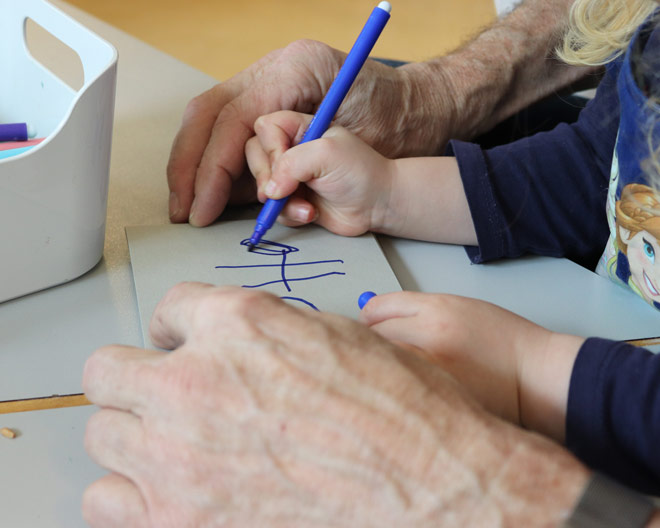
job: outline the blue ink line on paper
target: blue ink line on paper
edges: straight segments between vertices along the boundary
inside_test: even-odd
[[[289,253],[283,252],[282,251],[281,273],[282,281],[288,292],[291,292],[291,289],[288,284],[286,277],[286,262],[287,254]]]
[[[247,265],[215,266],[215,268],[228,269],[238,269],[255,268],[276,267],[280,268],[282,264],[262,264],[258,265]],[[287,267],[307,265],[317,264],[332,263],[344,263],[344,261],[340,259],[334,259],[332,260],[326,260],[303,262],[287,263]]]
[[[345,275],[345,272],[330,272],[318,275],[300,278],[291,278],[283,280],[276,280],[259,284],[253,285],[242,285],[242,287],[247,288],[257,288],[268,285],[273,284],[280,283],[284,283],[288,290],[291,291],[288,285],[288,282],[302,281],[320,278],[332,275]]]
[[[284,296],[283,296],[279,299],[298,301],[303,303],[307,305],[317,311],[320,311],[315,305],[308,301],[304,299],[296,297]]]
[[[281,262],[277,264],[243,265],[223,265],[215,266],[216,269],[240,269],[257,268],[276,267],[280,269],[280,279],[252,285],[242,285],[243,288],[258,288],[269,285],[282,283],[289,294],[292,290],[290,284],[295,282],[312,280],[334,275],[346,275],[346,273],[337,271],[320,274],[312,276],[292,278],[287,277],[286,273],[286,269],[293,266],[308,266],[322,264],[331,264],[335,263],[344,264],[344,261],[340,259],[324,260],[291,263],[287,262],[287,255],[300,251],[296,247],[265,240],[261,240],[258,245],[254,246],[250,254],[281,257]],[[290,296],[283,296],[279,298],[300,302],[318,311],[320,310],[311,302],[303,298]],[[245,246],[250,245],[250,239],[246,239],[241,241],[240,245]]]

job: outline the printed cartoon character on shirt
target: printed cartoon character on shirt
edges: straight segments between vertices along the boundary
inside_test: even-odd
[[[660,309],[660,89],[660,57],[657,52],[660,36],[660,32],[656,31],[656,19],[652,18],[637,33],[621,61],[617,84],[619,99],[619,129],[613,154],[606,208],[606,212],[610,236],[596,270],[598,274],[608,277],[632,290],[656,309]]]
[[[622,190],[620,199],[616,203],[615,225],[616,229],[616,255],[612,257],[608,263],[608,274],[619,279],[649,303],[660,309],[660,197],[654,189],[644,184],[632,183],[625,186]]]

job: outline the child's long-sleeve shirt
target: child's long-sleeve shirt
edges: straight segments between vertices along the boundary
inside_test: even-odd
[[[660,495],[660,356],[629,344],[590,337],[583,345],[577,357],[571,376],[566,423],[566,446],[589,466],[602,471],[646,493]]]
[[[637,33],[625,55],[610,64],[596,94],[574,124],[562,124],[553,130],[485,151],[471,143],[452,141],[449,150],[456,156],[477,235],[478,247],[466,247],[470,259],[476,263],[528,253],[569,258],[614,280],[638,293],[647,302],[660,309],[660,253],[660,204],[660,198],[645,176],[653,167],[652,151],[660,145],[660,106],[650,95],[660,96],[660,30],[651,19]],[[567,445],[586,463],[644,491],[660,494],[660,435],[660,356],[618,342],[592,338],[580,350],[571,378],[567,415]]]

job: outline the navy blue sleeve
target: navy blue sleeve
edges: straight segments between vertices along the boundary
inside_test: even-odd
[[[451,141],[447,154],[456,156],[477,236],[479,246],[465,248],[472,262],[479,263],[505,257],[517,257],[527,253],[568,258],[586,267],[594,268],[606,244],[609,233],[605,209],[613,153],[619,122],[619,105],[616,86],[619,64],[613,63],[600,84],[596,97],[584,108],[575,124],[561,124],[550,132],[545,132],[485,151],[476,144],[458,141]]]
[[[593,469],[606,473],[627,485],[647,494],[660,495],[660,356],[629,344],[591,337],[584,343],[577,356],[570,382],[566,423],[566,446]]]

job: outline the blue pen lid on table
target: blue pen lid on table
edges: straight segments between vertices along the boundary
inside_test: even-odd
[[[361,310],[362,310],[369,301],[370,300],[377,295],[377,294],[371,291],[365,291],[359,296],[358,301],[358,305]]]

